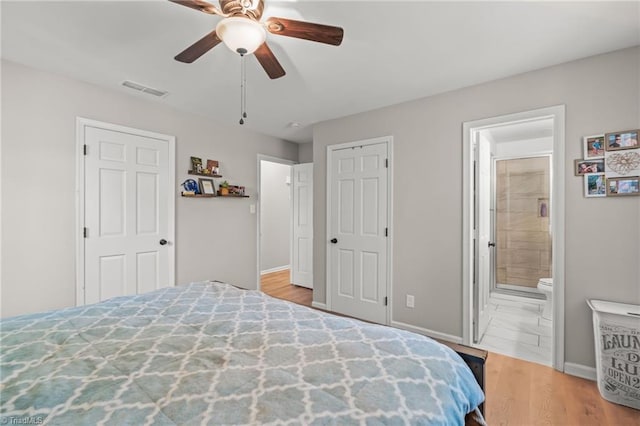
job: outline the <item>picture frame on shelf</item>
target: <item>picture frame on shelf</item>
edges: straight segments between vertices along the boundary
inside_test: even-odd
[[[607,197],[607,191],[606,178],[604,173],[598,173],[596,174],[588,174],[584,175],[584,196],[588,198],[599,197]]]
[[[597,159],[604,158],[605,154],[605,134],[589,136],[583,138],[583,145],[584,159]]]
[[[203,168],[202,165],[202,159],[197,157],[190,157],[191,163],[191,171],[195,172],[196,173],[202,173]]]
[[[215,196],[216,194],[214,182],[212,179],[202,178],[200,178],[199,181],[200,193],[204,195],[208,195]]]
[[[219,175],[219,162],[216,160],[211,160],[207,159],[206,168],[210,173],[212,175]]]
[[[640,131],[636,129],[637,130],[629,130],[618,132],[607,133],[605,136],[605,151],[615,151],[622,150],[639,148],[638,135]]]
[[[580,159],[576,159],[574,163],[575,165],[574,170],[575,176],[583,176],[587,174],[596,173],[605,173],[605,158],[600,159],[592,159],[586,160]]]
[[[636,196],[640,195],[640,176],[631,176],[627,177],[623,177],[607,178],[607,182],[606,186],[607,190],[607,196]]]

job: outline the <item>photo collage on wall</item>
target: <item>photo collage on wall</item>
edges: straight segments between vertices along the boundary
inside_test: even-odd
[[[640,130],[626,130],[628,131],[615,132],[598,135],[583,137],[583,154],[584,158],[575,160],[574,169],[575,176],[583,176],[584,182],[584,196],[589,198],[596,197],[629,196],[635,196],[640,195],[640,146],[638,140]]]

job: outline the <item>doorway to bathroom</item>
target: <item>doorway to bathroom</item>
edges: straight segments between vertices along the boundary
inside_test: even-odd
[[[500,128],[502,137],[497,137],[494,131],[486,130],[487,137],[491,138],[495,151],[491,164],[484,166],[490,168],[492,178],[490,184],[490,208],[487,212],[479,211],[480,215],[488,215],[490,220],[492,247],[492,278],[490,285],[493,293],[536,299],[545,299],[545,295],[537,288],[541,279],[552,279],[552,233],[549,208],[551,185],[552,137],[552,123],[549,119]],[[509,151],[505,157],[500,153],[505,150]]]
[[[464,124],[464,281],[465,297],[463,343],[563,370],[563,275],[563,181],[553,176],[564,176],[564,107],[553,107]]]

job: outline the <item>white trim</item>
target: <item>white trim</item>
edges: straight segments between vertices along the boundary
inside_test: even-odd
[[[260,271],[260,275],[263,275],[271,273],[278,272],[285,270],[290,269],[290,265],[284,265],[282,266],[276,267],[265,270]]]
[[[463,338],[461,337],[439,332],[433,330],[427,329],[396,321],[391,321],[390,326],[402,329],[430,337],[436,339],[442,340],[453,343],[462,344]]]
[[[260,191],[261,187],[261,161],[283,164],[291,166],[298,163],[294,161],[262,154],[257,154],[257,176],[256,199],[256,219],[257,223],[256,230],[256,289],[261,291],[261,275],[267,272],[261,271],[261,202],[261,195]],[[289,241],[290,260],[291,262],[292,252],[291,242]],[[290,195],[290,210],[293,211],[292,198]],[[290,186],[290,191],[292,190],[292,186]],[[290,223],[290,229],[292,226]]]
[[[166,141],[168,145],[168,182],[167,186],[168,216],[168,226],[166,239],[170,242],[167,246],[169,263],[169,286],[175,286],[176,282],[175,261],[175,221],[176,199],[176,170],[175,166],[176,150],[176,137],[172,136],[95,120],[80,117],[76,117],[76,242],[75,246],[76,256],[76,306],[85,305],[85,264],[84,241],[85,213],[85,157],[84,153],[85,135],[85,128],[90,127],[113,131]]]
[[[313,301],[311,306],[314,308],[326,311],[328,311],[327,305],[324,303]]]
[[[596,381],[597,379],[597,372],[596,368],[592,367],[585,366],[580,364],[565,362],[564,367],[564,372],[567,374],[589,380]]]
[[[329,145],[326,148],[326,187],[325,191],[326,199],[325,221],[326,219],[325,258],[325,302],[328,310],[331,311],[331,295],[329,262],[330,256],[330,243],[329,245],[331,225],[331,196],[330,192],[331,184],[331,151],[338,150],[358,146],[373,145],[382,143],[386,143],[387,147],[388,168],[387,169],[387,226],[388,230],[387,243],[387,291],[388,303],[386,311],[386,319],[385,324],[389,324],[392,320],[392,300],[393,281],[392,279],[393,251],[393,146],[394,140],[392,135],[380,137],[344,143]]]
[[[551,209],[552,249],[553,305],[553,322],[552,365],[556,370],[564,371],[565,357],[565,341],[564,337],[565,323],[565,105],[553,107],[554,121],[554,131],[553,151],[551,173],[552,191],[550,199]]]
[[[473,300],[472,284],[473,280],[473,270],[472,266],[474,245],[473,216],[471,212],[473,204],[472,194],[473,178],[473,153],[471,147],[471,136],[472,132],[497,126],[547,118],[553,118],[553,151],[551,173],[552,190],[550,203],[551,205],[553,257],[553,277],[554,281],[553,304],[553,327],[552,364],[555,370],[564,371],[564,331],[565,319],[564,312],[565,248],[565,201],[564,197],[565,175],[565,105],[559,105],[545,108],[463,123],[463,263],[462,268],[463,290],[463,343],[472,346],[472,326],[473,316],[471,312]]]

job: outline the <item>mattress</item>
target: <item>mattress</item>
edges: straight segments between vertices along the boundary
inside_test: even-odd
[[[0,423],[65,424],[130,424],[134,425],[249,424],[418,424],[449,425],[464,424],[464,417],[485,399],[469,368],[454,351],[423,335],[333,315],[218,282],[199,282],[133,296],[115,298],[97,304],[11,318],[1,321],[0,388]]]

